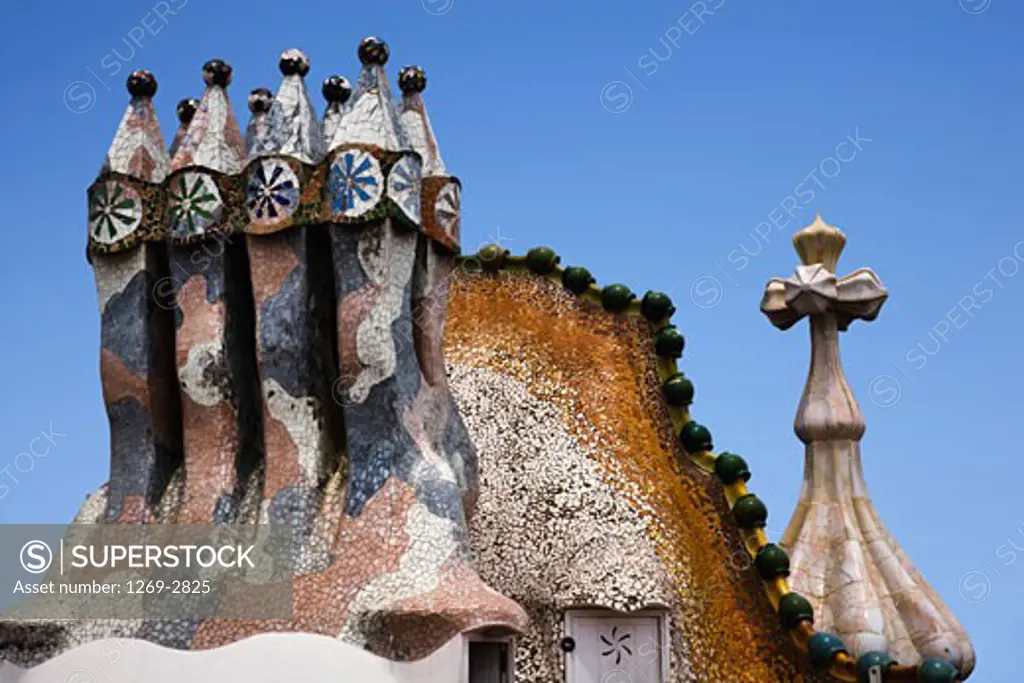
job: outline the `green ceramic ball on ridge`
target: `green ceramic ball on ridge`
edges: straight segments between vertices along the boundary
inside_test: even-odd
[[[895,660],[885,652],[874,651],[865,653],[858,658],[856,664],[858,683],[871,683],[871,670],[877,667],[882,669],[883,683],[885,679],[889,667],[895,664]]]
[[[655,335],[655,349],[658,356],[665,358],[679,359],[682,356],[685,345],[685,339],[675,326],[669,325],[659,330]]]
[[[959,678],[958,672],[955,666],[949,662],[942,659],[925,659],[919,664],[917,674],[917,683],[955,683]]]
[[[620,284],[613,284],[605,287],[601,293],[601,298],[602,306],[606,309],[615,312],[620,312],[626,310],[631,302],[635,298],[632,292],[626,285]]]
[[[830,667],[835,656],[841,653],[849,653],[841,639],[834,634],[822,632],[816,632],[808,639],[808,646],[810,658],[813,666],[822,669]]]
[[[643,298],[641,305],[641,310],[644,316],[649,320],[653,322],[658,322],[672,315],[676,310],[669,296],[661,292],[648,291]]]
[[[728,452],[722,452],[717,457],[715,463],[715,473],[722,483],[726,485],[731,485],[740,480],[745,482],[749,481],[752,475],[746,462],[741,456]]]
[[[551,248],[545,247],[537,247],[529,250],[526,259],[528,268],[534,272],[543,275],[547,275],[554,271],[560,260],[560,259]]]
[[[790,560],[787,553],[776,544],[769,543],[761,547],[757,552],[755,558],[755,565],[761,578],[765,580],[771,580],[780,577],[788,577],[790,573]]]
[[[592,283],[597,282],[588,269],[577,266],[571,266],[564,270],[562,276],[562,282],[565,287],[576,295],[580,295],[586,292]]]
[[[733,512],[737,522],[741,528],[748,530],[758,528],[765,528],[768,515],[767,506],[754,494],[750,493],[739,498],[733,506]]]
[[[503,267],[505,259],[508,254],[508,251],[495,244],[491,244],[483,247],[478,251],[477,257],[483,270],[493,272],[499,270]]]
[[[693,454],[713,450],[713,445],[712,436],[708,428],[694,421],[690,421],[684,425],[681,431],[680,436],[683,446],[687,453]]]
[[[801,623],[805,621],[813,622],[813,610],[808,600],[798,593],[791,592],[785,595],[780,599],[779,606],[779,616],[786,629],[794,629]]]
[[[681,373],[677,373],[665,381],[663,388],[668,403],[673,406],[688,406],[693,402],[694,394],[694,387],[691,381]]]

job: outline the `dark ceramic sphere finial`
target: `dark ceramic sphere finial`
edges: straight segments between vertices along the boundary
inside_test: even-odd
[[[375,36],[371,36],[364,39],[360,44],[358,51],[359,58],[362,64],[367,65],[380,65],[382,66],[388,62],[390,52],[387,43]]]
[[[127,80],[127,87],[128,91],[132,97],[138,97],[151,98],[155,95],[157,88],[157,82],[154,76],[151,72],[143,70],[136,70],[131,73]]]
[[[352,89],[348,80],[344,77],[337,75],[332,75],[325,79],[322,85],[322,94],[326,101],[330,103],[343,104],[349,99],[352,93]]]
[[[205,63],[203,70],[203,74],[204,82],[209,86],[218,86],[226,88],[231,83],[232,75],[232,68],[224,61],[220,59],[213,59]]]
[[[268,88],[257,88],[252,90],[248,98],[248,105],[249,109],[252,114],[263,114],[270,110],[274,97],[273,93]]]
[[[426,89],[427,83],[427,78],[423,69],[418,66],[412,65],[404,67],[400,70],[398,80],[401,91],[407,95],[422,93]]]
[[[177,113],[178,119],[181,124],[186,124],[190,123],[195,114],[198,109],[200,102],[194,98],[186,98],[179,101],[177,105]]]
[[[286,76],[293,75],[306,76],[310,69],[310,59],[306,54],[297,49],[289,49],[281,54],[279,62],[279,67],[282,74]]]

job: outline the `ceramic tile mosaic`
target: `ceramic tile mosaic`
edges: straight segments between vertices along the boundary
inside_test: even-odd
[[[110,430],[110,482],[100,518],[110,521],[137,522],[151,518],[169,476],[181,457],[180,420],[174,409],[174,375],[168,363],[174,344],[169,311],[159,306],[152,293],[159,276],[159,251],[149,245],[143,245],[125,253],[95,256],[93,263],[101,314],[101,334],[100,371]]]
[[[281,64],[284,74],[282,83],[266,115],[266,134],[256,139],[249,147],[250,159],[271,154],[289,156],[307,164],[316,164],[321,161],[324,153],[320,122],[309,97],[304,78],[309,69],[309,61],[305,54],[297,50],[288,50],[281,57]]]
[[[442,157],[420,92],[405,92],[403,97],[400,109],[400,118],[401,124],[407,134],[413,149],[419,152],[424,161],[423,176],[447,176],[448,172]]]
[[[327,187],[331,197],[331,207],[333,212],[349,218],[357,218],[376,208],[383,194],[384,188],[384,175],[377,157],[370,152],[357,149],[348,149],[337,155],[329,170]]]
[[[874,271],[862,267],[845,276],[836,276],[837,262],[847,240],[844,234],[818,217],[794,236],[794,243],[802,261],[791,278],[770,280],[760,307],[774,325],[785,330],[808,316],[811,333],[813,362],[795,422],[796,435],[806,444],[804,480],[797,509],[780,544],[790,552],[792,565],[790,585],[808,599],[819,616],[816,626],[841,638],[853,657],[873,652],[887,652],[905,665],[916,665],[930,657],[953,663],[960,672],[968,675],[975,666],[975,653],[965,629],[931,585],[927,582],[883,524],[869,496],[862,468],[860,442],[867,425],[843,370],[839,350],[839,334],[857,320],[875,320],[889,294]]]
[[[560,681],[564,654],[560,648],[564,610],[573,607],[602,607],[629,611],[662,604],[670,616],[671,681],[816,681],[783,629],[751,563],[717,481],[683,459],[662,400],[650,328],[642,318],[610,314],[546,278],[523,272],[460,274],[452,282],[446,350],[454,392],[480,456],[481,497],[469,527],[480,573],[496,588],[527,607],[532,624],[517,648],[518,681]]]
[[[369,145],[385,151],[398,151],[410,149],[410,143],[400,124],[383,64],[363,64],[350,101],[343,116],[335,122],[333,135],[327,142],[327,149],[333,150],[343,146],[356,144]]]
[[[170,245],[141,246],[96,273],[105,312],[122,301],[165,311],[161,353],[154,355],[171,394],[152,407],[180,439],[171,458],[160,462],[160,448],[140,451],[140,441],[113,438],[111,482],[82,511],[85,519],[190,523],[242,521],[288,523],[298,534],[295,616],[287,622],[207,620],[121,625],[93,623],[65,624],[34,657],[116,630],[172,647],[212,648],[261,631],[297,630],[331,634],[398,660],[422,658],[466,630],[485,627],[511,634],[525,629],[526,615],[518,605],[485,585],[470,564],[466,514],[477,494],[476,454],[444,380],[441,349],[446,287],[453,258],[408,227],[420,221],[420,157],[407,149],[383,74],[387,45],[371,39],[359,48],[366,67],[344,128],[354,141],[319,168],[321,138],[303,82],[309,60],[295,50],[281,56],[284,84],[275,98],[258,91],[250,102],[257,121],[249,127],[252,158],[247,160],[227,94],[232,69],[217,59],[203,67],[207,89],[193,114],[184,103],[179,113],[184,127],[163,193]],[[106,179],[94,188],[91,231],[141,229],[133,190]],[[351,224],[330,226],[316,223],[321,195]],[[147,380],[104,372],[106,394]],[[124,281],[153,286],[156,273],[167,287],[161,299],[149,299]],[[124,335],[147,320],[136,314],[104,329]],[[148,425],[117,418],[111,429],[141,429]],[[421,325],[430,332],[413,331],[413,298]],[[151,95],[156,81],[144,80],[141,86]]]
[[[248,107],[251,113],[250,120],[246,128],[245,137],[246,148],[250,158],[257,158],[260,154],[260,150],[274,146],[273,142],[270,138],[272,133],[268,114],[274,100],[273,93],[267,88],[257,88],[252,91],[248,98]]]
[[[427,236],[457,253],[460,247],[461,185],[457,178],[449,176],[441,155],[422,96],[427,81],[424,71],[418,67],[409,66],[402,69],[399,75],[399,81],[403,94],[400,117],[402,127],[406,131],[412,147],[420,156],[422,163],[421,220],[423,231]]]
[[[236,174],[241,171],[247,156],[242,135],[232,110],[225,86],[214,84],[208,86],[202,97],[198,108],[177,148],[171,163],[171,172],[188,167],[199,166],[226,174]]]
[[[255,162],[248,170],[246,197],[246,207],[250,223],[269,222],[291,217],[298,208],[300,197],[300,183],[295,173],[285,161],[274,159],[263,159]]]
[[[129,185],[112,180],[99,183],[92,194],[89,209],[89,238],[103,244],[113,244],[131,235],[141,224],[143,215],[142,198],[137,190]]]
[[[100,372],[110,431],[110,481],[102,506],[95,509],[99,519],[121,522],[138,522],[150,519],[168,478],[182,455],[177,414],[174,409],[174,374],[169,363],[174,344],[170,313],[152,293],[163,272],[163,246],[140,239],[159,240],[162,236],[162,215],[155,207],[159,204],[157,183],[164,181],[169,168],[169,157],[151,99],[157,88],[155,77],[143,70],[131,73],[127,86],[133,98],[115,135],[99,177],[89,192],[88,236],[99,302],[100,324]]]
[[[148,97],[134,96],[123,117],[100,172],[115,172],[134,177],[147,182],[158,183],[163,181],[170,169],[170,160],[161,130],[153,108],[152,99]]]
[[[408,155],[400,158],[392,168],[388,176],[387,191],[388,197],[397,204],[409,221],[413,223],[419,223],[421,219],[421,164],[418,158],[414,156]]]

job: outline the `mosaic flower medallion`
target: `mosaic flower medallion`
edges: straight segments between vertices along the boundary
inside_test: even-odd
[[[461,213],[461,190],[459,184],[455,182],[450,182],[441,189],[436,199],[434,209],[436,222],[445,232],[450,237],[457,240],[459,236]]]
[[[388,179],[388,196],[397,204],[408,219],[419,225],[421,218],[421,161],[414,156],[409,155],[401,158],[391,170]]]
[[[142,217],[142,202],[139,193],[131,186],[114,181],[106,181],[96,185],[91,194],[89,204],[89,237],[96,242],[109,245],[118,242],[131,234],[139,227]]]
[[[281,160],[270,159],[261,161],[250,172],[246,189],[246,198],[245,203],[249,218],[254,223],[267,223],[290,217],[295,211],[298,205],[300,196],[298,179],[289,165]]]
[[[213,178],[204,173],[189,171],[174,177],[170,182],[168,188],[168,205],[171,235],[176,238],[188,238],[202,235],[213,224],[218,220],[223,208],[223,203],[217,186]]]
[[[339,155],[331,165],[328,181],[328,189],[330,193],[332,212],[348,217],[358,217],[373,209],[379,202],[383,189],[383,175],[378,160],[370,153],[360,150],[348,150]]]

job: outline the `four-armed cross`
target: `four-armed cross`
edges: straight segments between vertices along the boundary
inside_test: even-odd
[[[786,330],[805,316],[809,316],[812,340],[812,359],[810,372],[795,423],[796,434],[805,443],[845,439],[860,440],[865,430],[865,423],[843,371],[839,355],[838,332],[846,330],[854,319],[874,320],[889,294],[873,271],[863,267],[839,279],[835,274],[838,258],[847,241],[845,235],[816,216],[815,221],[794,236],[794,245],[803,263],[789,279],[771,279],[765,289],[761,310],[777,328]]]
[[[806,444],[804,478],[799,502],[781,542],[791,557],[790,586],[813,604],[816,628],[840,636],[854,657],[873,651],[885,651],[903,664],[915,664],[928,657],[950,660],[965,675],[974,667],[974,654],[966,632],[883,525],[868,495],[861,463],[860,441],[866,425],[840,363],[838,336],[855,319],[874,320],[887,297],[887,292],[873,271],[863,268],[837,279],[836,263],[846,241],[845,234],[816,217],[813,223],[793,236],[802,263],[791,278],[769,280],[760,308],[775,326],[786,330],[806,315],[810,318],[812,349],[811,367],[795,422],[796,435]]]

